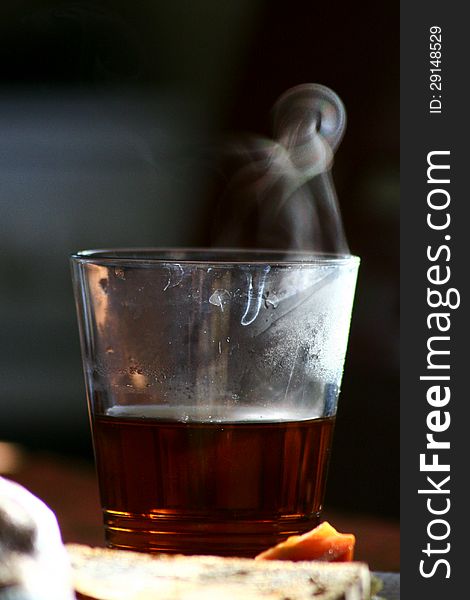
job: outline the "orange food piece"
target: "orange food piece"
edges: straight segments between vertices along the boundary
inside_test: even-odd
[[[345,562],[353,560],[353,556],[355,543],[355,536],[352,534],[346,534],[340,533],[332,527],[326,520],[314,529],[302,535],[291,536],[284,541],[256,556],[255,560],[289,560],[293,561],[312,560],[335,562]]]

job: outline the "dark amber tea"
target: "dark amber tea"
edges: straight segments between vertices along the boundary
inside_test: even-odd
[[[251,556],[292,534],[308,530],[316,525],[321,510],[335,417],[286,421],[284,413],[276,422],[267,413],[256,419],[242,410],[233,415],[238,420],[214,420],[175,420],[164,407],[146,406],[150,418],[138,416],[142,412],[136,407],[119,407],[106,416],[96,416],[94,420],[94,441],[107,541],[110,546],[137,550]]]

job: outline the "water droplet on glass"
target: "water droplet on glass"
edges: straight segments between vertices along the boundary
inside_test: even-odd
[[[99,284],[105,294],[107,294],[108,286],[108,279],[106,278],[102,278],[99,280]]]
[[[168,271],[168,280],[163,290],[164,291],[170,288],[174,288],[180,284],[183,278],[184,272],[180,264],[176,264],[169,267],[168,265],[166,268]]]
[[[108,354],[112,354],[114,353],[114,349],[110,346],[109,345],[106,349],[106,353]]]
[[[117,267],[114,270],[115,276],[120,279],[125,280],[125,272],[123,268]]]
[[[224,310],[224,306],[230,301],[231,295],[229,291],[224,289],[217,289],[212,294],[209,299],[209,303],[220,308],[223,313]]]
[[[266,309],[271,307],[274,308],[274,309],[278,307],[279,303],[279,299],[276,295],[275,293],[271,292],[268,291],[264,296],[264,301]]]
[[[248,285],[247,302],[244,314],[241,319],[241,325],[246,326],[254,322],[259,313],[263,296],[266,277],[270,270],[270,266],[266,265],[262,271],[255,271],[252,273],[247,273],[247,281]]]
[[[230,337],[227,337],[226,340],[228,344],[230,341]]]

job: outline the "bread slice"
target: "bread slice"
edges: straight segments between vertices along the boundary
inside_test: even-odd
[[[371,580],[368,565],[357,562],[345,563],[269,561],[256,561],[249,559],[208,556],[154,555],[69,544],[67,548],[72,566],[74,586],[79,599],[108,600],[325,600],[369,600]]]

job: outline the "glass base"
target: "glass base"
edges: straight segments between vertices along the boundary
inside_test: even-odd
[[[104,511],[105,536],[108,547],[145,552],[155,552],[247,557],[252,557],[292,535],[302,534],[314,528],[319,522],[320,513],[307,516],[290,515],[268,519],[256,519],[250,520],[245,518],[225,520],[221,518],[203,518],[192,515],[158,514],[144,515]]]

